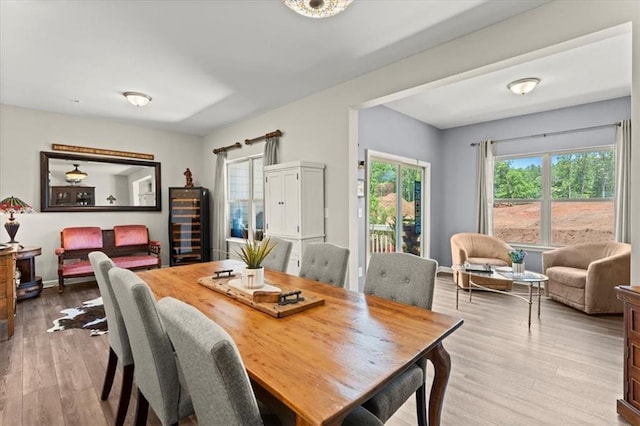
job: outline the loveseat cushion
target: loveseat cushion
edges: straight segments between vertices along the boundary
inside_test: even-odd
[[[99,249],[101,249],[103,245],[102,231],[100,227],[70,227],[68,228],[64,228],[61,233],[61,239],[62,247],[66,250]]]
[[[144,225],[121,225],[113,227],[114,237],[114,243],[115,247],[129,246],[134,245],[144,245],[149,243],[148,228]]]
[[[565,266],[555,266],[547,269],[546,274],[550,280],[568,286],[581,289],[584,289],[586,285],[587,274],[587,270]]]
[[[139,256],[130,256],[116,257],[111,260],[119,267],[126,269],[131,269],[144,267],[148,266],[153,267],[158,265],[158,257],[147,255],[143,255]]]
[[[89,261],[80,261],[76,262],[63,264],[60,268],[64,277],[81,276],[89,275],[93,274],[93,270],[91,265]]]

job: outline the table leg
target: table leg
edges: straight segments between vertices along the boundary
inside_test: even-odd
[[[472,285],[470,280],[468,286],[469,298],[469,302],[473,301],[472,300]]]
[[[532,300],[532,284],[528,286],[528,294],[529,298],[528,303],[529,304],[528,311],[528,326],[530,330],[531,324],[531,320]]]
[[[454,283],[456,286],[456,310],[458,310],[458,306],[459,292],[460,285],[458,283]]]
[[[449,354],[444,348],[441,341],[425,356],[432,361],[434,368],[434,378],[431,389],[429,399],[428,422],[429,426],[439,426],[441,421],[441,413],[446,389],[451,369],[451,360]]]
[[[539,281],[537,284],[538,308],[538,319],[540,319],[540,314],[541,300],[540,302],[541,297],[540,288],[541,284]]]

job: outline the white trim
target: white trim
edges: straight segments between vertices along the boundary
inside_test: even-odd
[[[353,291],[358,291],[359,283],[358,270],[360,257],[358,236],[359,226],[358,212],[357,211],[360,198],[357,197],[358,163],[358,139],[359,107],[351,107],[348,111],[349,118],[348,151],[348,178],[347,182],[348,188],[348,218],[350,218],[348,225],[348,235],[349,247],[351,254],[348,269],[346,287]]]

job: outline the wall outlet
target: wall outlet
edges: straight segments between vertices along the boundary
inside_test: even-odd
[[[329,209],[327,208],[324,209],[324,214],[325,218],[329,218]]]
[[[362,267],[358,267],[358,277],[362,277],[363,275],[363,269]]]
[[[362,208],[358,208],[358,218],[362,218],[363,216],[363,210]]]

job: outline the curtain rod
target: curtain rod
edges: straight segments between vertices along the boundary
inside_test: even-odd
[[[255,138],[249,139],[245,139],[245,141],[244,141],[246,145],[250,145],[254,143],[255,142],[265,139],[282,136],[282,132],[278,129],[277,130],[264,134],[266,135],[259,136]]]
[[[221,152],[224,152],[231,149],[237,148],[241,148],[242,146],[240,142],[236,142],[236,143],[223,147],[215,149],[213,151],[214,154],[217,154]]]
[[[587,127],[571,129],[553,132],[535,134],[531,135],[500,139],[491,141],[492,144],[501,142],[532,138],[539,137],[545,137],[555,135],[584,131],[591,130],[613,126],[620,126],[620,122],[616,122],[614,123]],[[470,146],[476,146],[480,144],[480,142],[470,143]]]

